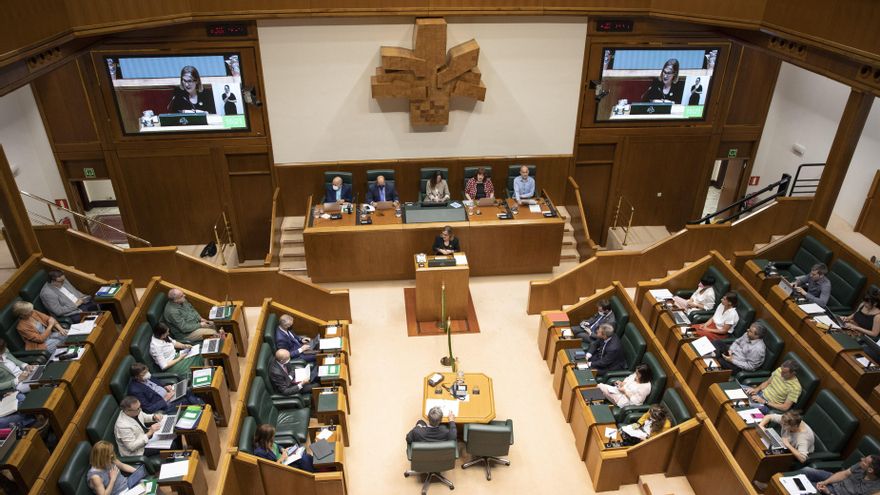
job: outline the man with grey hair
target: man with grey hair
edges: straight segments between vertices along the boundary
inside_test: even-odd
[[[297,380],[296,376],[296,368],[299,367],[291,363],[290,353],[284,349],[278,349],[275,354],[275,358],[269,365],[269,377],[273,388],[277,394],[288,396],[295,396],[301,394],[309,394],[312,389],[312,383],[318,380],[318,369],[314,365],[310,368],[309,378],[305,380]]]
[[[796,278],[793,286],[796,291],[810,302],[826,307],[831,293],[831,283],[826,274],[828,270],[827,266],[822,263],[817,263],[811,267],[810,273]]]
[[[279,324],[275,331],[274,337],[276,349],[286,349],[294,359],[300,359],[310,363],[316,362],[316,355],[312,348],[312,339],[304,336],[297,335],[293,328],[294,318],[288,314],[284,314],[279,319]]]
[[[455,422],[455,416],[451,411],[448,415],[448,425],[441,424],[444,415],[443,410],[439,407],[433,407],[428,412],[428,423],[422,420],[418,420],[415,426],[406,436],[406,442],[409,444],[413,442],[435,442],[452,440],[456,440],[457,434],[457,430]]]
[[[604,323],[599,326],[597,333],[599,339],[594,343],[590,353],[589,362],[590,367],[597,376],[602,376],[611,371],[624,370],[626,367],[626,363],[620,340],[615,334],[614,326]]]
[[[764,363],[766,348],[763,338],[767,329],[760,323],[754,322],[745,333],[729,345],[720,340],[714,343],[716,350],[716,358],[722,368],[731,370],[734,374],[743,371],[754,371]]]
[[[168,299],[163,312],[163,318],[170,328],[172,336],[175,340],[189,342],[197,342],[209,337],[218,337],[219,335],[211,321],[201,317],[193,306],[186,299],[186,295],[182,290],[175,288],[169,291],[167,295]]]

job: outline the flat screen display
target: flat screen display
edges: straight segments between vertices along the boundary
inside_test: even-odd
[[[145,134],[179,132],[216,132],[245,131],[250,128],[242,95],[242,79],[239,53],[160,56],[104,56],[104,67],[110,79],[120,119],[125,134]]]
[[[719,53],[719,48],[605,48],[603,52],[603,60],[601,76],[601,90],[606,93],[596,105],[595,122],[618,121],[673,120],[704,120],[715,68]]]

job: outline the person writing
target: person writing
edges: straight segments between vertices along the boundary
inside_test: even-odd
[[[13,314],[19,318],[16,328],[25,345],[25,350],[44,350],[54,355],[55,350],[65,342],[68,332],[53,318],[34,309],[31,303],[23,301],[18,301],[13,304]]]
[[[188,356],[188,352],[192,345],[181,343],[171,338],[169,327],[163,323],[159,323],[153,330],[153,336],[150,343],[150,354],[155,363],[161,370],[180,375],[188,374],[191,366],[200,366],[204,363],[202,355]]]
[[[728,346],[722,340],[714,343],[716,350],[716,358],[722,368],[731,370],[734,374],[743,371],[754,371],[763,364],[766,352],[766,346],[763,340],[766,330],[762,324],[755,322],[749,328],[745,334],[741,336]]]
[[[88,485],[96,495],[118,495],[128,490],[129,486],[126,475],[136,472],[135,468],[116,459],[112,443],[102,440],[93,445],[89,457],[90,467],[86,475]]]
[[[696,335],[700,337],[704,336],[712,340],[719,340],[724,338],[733,331],[733,328],[739,320],[739,316],[736,310],[738,303],[738,297],[736,293],[732,292],[728,292],[722,299],[713,316],[707,323],[693,325]]]
[[[433,173],[430,179],[426,182],[425,189],[425,202],[431,202],[440,203],[448,201],[450,198],[450,194],[447,183],[443,178],[441,171],[438,170]]]
[[[749,387],[745,390],[749,396],[750,402],[758,406],[762,413],[767,414],[773,409],[784,412],[789,410],[797,401],[801,392],[801,385],[797,378],[799,367],[795,361],[787,360],[771,374],[770,378],[755,388]]]
[[[274,462],[282,464],[286,464],[289,455],[287,449],[280,446],[275,442],[275,437],[276,431],[275,427],[269,424],[262,424],[257,429],[254,435],[253,444],[253,454],[258,457]],[[313,458],[308,452],[302,452],[302,456],[297,460],[289,464],[292,467],[309,472],[314,472]]]
[[[198,70],[195,67],[187,65],[181,69],[179,87],[174,89],[174,93],[166,109],[172,113],[201,113],[216,114],[213,96],[210,90],[205,89],[202,84]]]
[[[715,278],[710,275],[704,275],[700,281],[696,289],[688,299],[677,296],[672,297],[674,304],[680,309],[685,311],[690,314],[696,311],[710,310],[715,307],[715,292],[713,287],[715,283]]]
[[[369,187],[366,198],[367,202],[373,205],[378,202],[384,202],[389,201],[394,202],[396,207],[399,203],[399,197],[393,184],[387,183],[384,176],[380,175],[376,177],[375,183]]]
[[[474,177],[468,180],[465,187],[465,195],[467,200],[473,201],[485,198],[494,198],[494,188],[491,179],[487,177],[485,168],[481,167],[477,171]]]
[[[831,281],[825,276],[828,270],[826,265],[822,263],[818,263],[812,266],[810,273],[796,278],[792,285],[795,291],[810,302],[817,304],[823,307],[827,306],[828,301],[831,293]]]
[[[454,236],[452,228],[449,226],[445,226],[440,235],[435,238],[435,241],[432,247],[433,252],[438,255],[450,255],[461,250],[460,249],[459,239]]]
[[[513,180],[514,192],[514,197],[517,202],[521,202],[522,200],[534,198],[535,194],[535,180],[529,174],[529,168],[524,165],[520,167],[520,175]]]
[[[428,423],[420,419],[413,428],[406,436],[406,441],[408,445],[414,442],[432,442],[452,440],[456,440],[457,436],[457,430],[455,422],[455,416],[450,412],[448,415],[448,425],[441,424],[443,417],[443,410],[439,407],[432,407],[428,412]]]
[[[672,428],[667,409],[661,403],[650,407],[648,411],[643,414],[631,427],[645,435],[644,439]]]
[[[652,82],[641,98],[643,102],[662,102],[681,103],[683,97],[684,81],[679,79],[679,69],[680,65],[677,59],[672,58],[666,61],[657,79]]]
[[[651,382],[653,375],[650,368],[645,364],[641,364],[636,367],[634,372],[626,377],[623,381],[616,381],[611,385],[604,383],[597,385],[607,399],[619,407],[623,407],[631,405],[642,405],[651,391]]]
[[[350,203],[352,200],[352,186],[344,183],[342,177],[337,176],[332,179],[331,184],[326,187],[325,194],[324,203],[334,203],[339,204]]]

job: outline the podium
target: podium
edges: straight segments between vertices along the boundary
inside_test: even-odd
[[[453,256],[427,256],[427,261],[423,266],[419,266],[417,255],[414,257],[416,286],[415,291],[415,314],[417,322],[439,322],[441,318],[441,288],[445,283],[446,291],[446,317],[455,320],[467,320],[469,297],[469,274],[470,270],[463,253],[457,253],[458,257],[457,261],[465,260],[463,264],[458,263],[453,266],[428,266],[431,260],[449,258]]]

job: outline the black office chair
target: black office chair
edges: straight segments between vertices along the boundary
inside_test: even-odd
[[[462,470],[481,462],[485,463],[486,479],[491,481],[491,463],[495,462],[510,466],[510,461],[500,457],[508,455],[509,448],[513,443],[513,438],[512,419],[504,421],[492,421],[487,424],[466,424],[464,428],[463,437],[468,452],[473,458],[462,465]]]
[[[426,495],[431,482],[435,479],[453,490],[455,485],[440,473],[454,468],[456,459],[460,456],[456,439],[442,442],[413,442],[407,446],[407,456],[411,463],[411,469],[405,472],[403,476],[407,477],[418,474],[426,474],[421,493]]]

